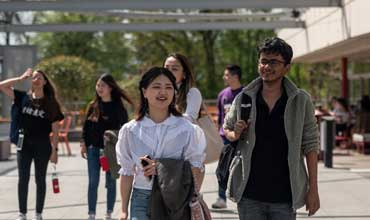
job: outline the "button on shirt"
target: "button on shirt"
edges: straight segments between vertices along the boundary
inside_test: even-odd
[[[134,184],[134,188],[145,189],[151,190],[152,186],[152,182],[145,177],[143,173],[140,157],[147,155],[154,159],[164,158],[181,159],[188,160],[193,167],[202,168],[205,157],[206,140],[202,129],[196,125],[194,125],[183,117],[176,117],[172,115],[164,121],[160,123],[156,123],[146,116],[140,121],[133,120],[123,126],[120,131],[116,148],[118,162],[121,166],[120,175],[131,176],[135,175]]]

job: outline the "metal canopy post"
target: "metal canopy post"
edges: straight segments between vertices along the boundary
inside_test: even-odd
[[[347,57],[343,57],[341,60],[341,65],[342,77],[341,84],[342,88],[341,89],[341,93],[342,97],[348,99],[349,97],[349,92],[348,87],[349,89],[348,83],[349,85],[348,76],[348,59]]]

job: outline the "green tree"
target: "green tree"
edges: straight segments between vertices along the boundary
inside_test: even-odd
[[[201,57],[204,57],[203,62],[203,75],[203,85],[199,87],[203,88],[203,93],[204,97],[216,97],[218,91],[215,90],[215,85],[217,89],[217,81],[220,79],[217,77],[217,65],[216,56],[217,58],[216,49],[216,44],[217,38],[220,32],[216,31],[207,30],[205,31],[200,31],[196,33],[200,36],[204,55]]]
[[[139,106],[140,98],[140,94],[138,88],[139,83],[141,76],[138,74],[134,75],[130,75],[118,82],[121,87],[129,96],[134,102],[135,103],[135,107],[137,107]],[[130,118],[133,118],[135,108],[129,104],[127,102],[125,106],[126,107],[130,116]]]
[[[215,99],[219,91],[225,86],[222,79],[223,71],[226,64],[232,63],[240,65],[243,71],[243,76],[242,81],[245,85],[257,76],[257,60],[256,47],[259,42],[265,38],[276,35],[272,30],[251,30],[219,31],[203,30],[205,31],[173,31],[151,32],[137,32],[126,35],[117,32],[103,33],[44,33],[38,34],[34,40],[41,49],[42,53],[42,57],[50,57],[61,54],[80,56],[88,60],[96,63],[99,70],[106,70],[112,73],[118,80],[123,79],[128,79],[127,76],[123,76],[121,72],[125,72],[129,75],[135,74],[141,72],[154,65],[161,66],[165,57],[172,52],[178,52],[187,56],[194,67],[195,76],[197,84],[205,98]],[[39,20],[46,22],[58,22],[69,23],[73,22],[88,23],[103,21],[117,22],[120,18],[110,17],[101,17],[82,14],[70,13],[53,13],[39,15]]]
[[[226,64],[232,63],[240,65],[243,71],[243,82],[248,83],[257,76],[257,55],[256,48],[258,44],[264,39],[275,35],[273,31],[259,30],[240,30],[236,31],[185,31],[163,32],[151,32],[133,33],[133,44],[135,51],[137,64],[144,69],[153,65],[162,65],[163,60],[170,52],[178,52],[182,53],[188,57],[194,68],[197,85],[205,98],[215,99],[218,93],[224,86],[222,78],[224,68]]]
[[[57,91],[59,98],[67,109],[68,110],[80,110],[79,108],[86,105],[87,101],[92,99],[95,93],[95,82],[98,76],[94,64],[88,61],[78,57],[72,56],[58,56],[42,60],[39,64],[35,67],[42,70],[47,74],[57,87]]]
[[[41,58],[48,58],[60,55],[74,56],[78,56],[97,64],[97,70],[110,72],[115,78],[119,79],[123,77],[123,73],[132,69],[130,50],[128,47],[128,41],[123,32],[107,32],[101,33],[79,32],[63,32],[61,33],[38,33],[32,40],[34,44],[38,46]],[[104,17],[73,13],[42,13],[35,15],[37,22],[48,23],[79,23],[118,22],[117,18],[108,16]]]
[[[319,102],[324,103],[328,101],[333,96],[340,96],[340,79],[335,77],[335,73],[339,72],[339,68],[337,63],[318,63],[316,64],[293,64],[289,73],[288,76],[297,86],[309,92],[315,102]]]
[[[257,47],[264,39],[275,36],[274,30],[230,30],[222,32],[219,41],[219,50],[221,55],[220,58],[220,64],[223,68],[227,64],[233,63],[241,66],[243,74],[242,77],[242,83],[247,84],[258,76],[257,67],[258,62]]]

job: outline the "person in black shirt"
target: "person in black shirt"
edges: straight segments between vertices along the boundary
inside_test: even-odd
[[[112,76],[108,74],[104,74],[97,80],[96,87],[96,95],[93,101],[92,100],[87,109],[86,119],[83,128],[83,139],[81,143],[81,156],[87,160],[88,164],[88,174],[89,178],[88,193],[88,208],[89,220],[95,220],[97,198],[97,189],[99,184],[100,174],[100,166],[99,159],[100,153],[104,147],[104,132],[107,130],[119,130],[128,120],[128,115],[123,103],[124,100],[133,105],[132,101],[118,85]],[[106,175],[107,201],[107,211],[105,219],[111,219],[111,214],[113,210],[116,197],[116,180],[112,177],[110,172],[107,170]]]
[[[49,136],[51,131],[57,135],[59,128],[59,123],[64,117],[61,111],[60,105],[55,96],[55,89],[51,82],[43,71],[39,70],[33,71],[30,67],[19,77],[13,78],[0,82],[0,90],[13,99],[15,104],[21,110],[19,113],[19,126],[23,131],[24,137],[22,149],[18,149],[17,156],[19,181],[18,182],[19,219],[22,220],[26,219],[27,207],[28,185],[30,177],[30,171],[32,160],[34,160],[35,166],[35,175],[37,191],[36,196],[36,215],[34,219],[38,220],[42,219],[42,213],[44,205],[46,190],[46,178],[47,168],[49,160],[53,163],[57,163],[58,158],[57,156],[58,136],[54,135],[51,144]],[[18,82],[28,79],[32,78],[32,86],[29,93],[13,89],[13,85]]]
[[[258,69],[259,77],[247,85],[241,92],[251,98],[251,110],[249,118],[241,118],[242,94],[236,97],[225,119],[224,127],[225,135],[230,141],[239,141],[236,150],[235,163],[231,164],[228,186],[228,194],[230,198],[237,202],[239,218],[243,220],[296,220],[296,210],[305,205],[309,215],[313,215],[320,207],[320,202],[318,190],[317,171],[318,136],[316,119],[314,115],[314,107],[309,94],[298,87],[286,77],[290,69],[293,52],[292,47],[280,38],[266,39],[258,48]],[[303,159],[306,158],[306,166]]]

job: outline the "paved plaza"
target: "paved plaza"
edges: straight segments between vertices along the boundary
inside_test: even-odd
[[[359,155],[353,152],[337,152],[334,158],[334,168],[325,168],[321,161],[319,165],[319,188],[321,200],[321,208],[315,216],[311,217],[307,217],[307,212],[303,209],[298,210],[298,219],[314,219],[327,220],[331,219],[350,220],[361,220],[370,219],[370,156]],[[59,159],[58,169],[61,193],[57,194],[53,194],[51,187],[51,168],[49,165],[49,174],[47,180],[48,188],[44,213],[44,219],[87,219],[87,165],[86,160],[82,159],[79,154],[79,143],[72,143],[72,147],[74,155],[70,157],[61,155]],[[18,210],[17,193],[17,172],[14,153],[12,154],[11,161],[0,161],[0,220],[7,219],[16,219]],[[203,195],[209,207],[216,200],[217,194],[217,184],[214,172],[217,163],[206,165],[206,175],[202,190]],[[228,202],[228,209],[218,210],[211,209],[213,219],[238,219],[236,206],[233,202]],[[97,213],[97,218],[102,219],[106,210],[105,203],[106,200],[104,184],[105,180],[101,174],[101,180],[99,190]],[[31,176],[29,198],[29,209],[28,218],[33,217],[35,205],[35,191],[34,176]],[[117,201],[113,215],[117,219],[120,211],[120,197],[117,188]]]

